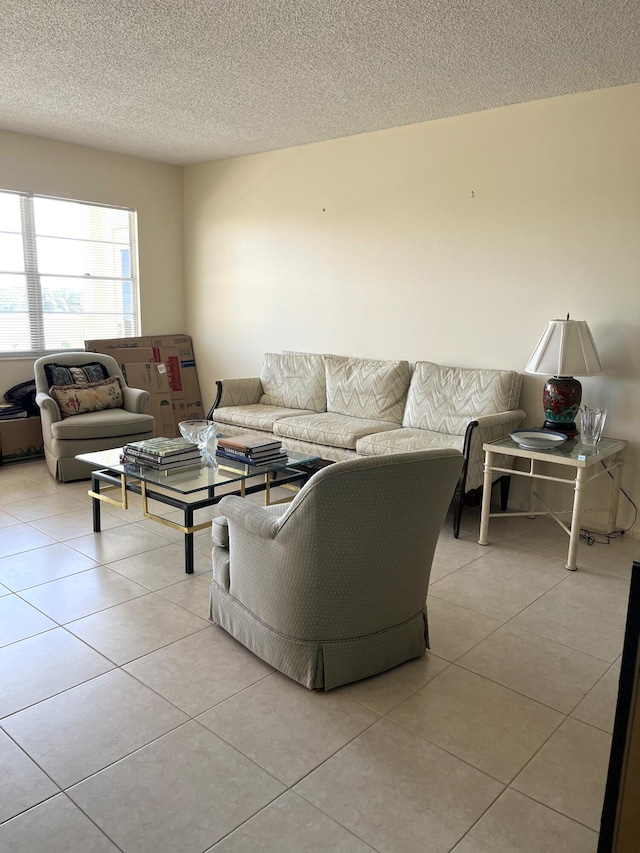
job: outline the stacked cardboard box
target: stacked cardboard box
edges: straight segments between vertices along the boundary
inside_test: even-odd
[[[156,436],[174,437],[179,435],[178,423],[183,420],[204,418],[205,414],[201,397],[191,339],[188,335],[173,335],[94,340],[85,341],[85,350],[112,355],[120,365],[128,385],[149,391],[151,396],[146,413],[153,414],[156,421]]]
[[[128,386],[145,390],[151,394],[146,409],[147,414],[153,415],[155,422],[155,435],[165,437],[175,437],[177,433],[177,428],[174,421],[172,398],[168,374],[165,364],[148,361],[138,362],[125,362],[113,355],[114,349],[108,352],[119,362]]]

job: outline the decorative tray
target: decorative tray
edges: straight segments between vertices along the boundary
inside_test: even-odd
[[[522,448],[535,450],[542,449],[549,449],[560,445],[567,439],[567,435],[560,433],[539,428],[537,429],[529,429],[515,430],[510,433],[510,437]]]

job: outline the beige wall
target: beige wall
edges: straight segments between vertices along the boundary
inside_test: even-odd
[[[623,486],[640,502],[638,478],[640,405],[640,156],[640,84],[542,101],[264,154],[185,168],[185,274],[188,330],[193,335],[205,405],[213,402],[215,378],[258,374],[264,350],[298,349],[384,358],[426,359],[456,365],[522,370],[548,319],[566,316],[588,320],[606,369],[605,376],[584,379],[584,402],[610,408],[606,434],[630,440]],[[542,377],[526,377],[522,404],[529,414],[526,425],[540,424]],[[620,520],[627,523],[632,516],[623,498]]]
[[[0,189],[31,192],[73,199],[131,207],[138,211],[139,262],[142,334],[160,334],[184,331],[183,256],[182,252],[183,168],[32,136],[0,131]],[[0,364],[0,397],[8,387],[33,377],[32,359],[1,359]]]
[[[522,370],[548,319],[566,315],[588,320],[606,368],[605,376],[583,380],[585,402],[610,408],[607,433],[630,441],[623,486],[639,502],[640,443],[635,438],[640,417],[640,291],[638,280],[640,265],[640,163],[635,145],[640,135],[640,86],[636,85],[543,101],[265,154],[181,168],[0,130],[0,187],[134,207],[138,212],[143,333],[188,332],[193,336],[205,406],[212,402],[218,376],[256,375],[264,351],[286,348]],[[526,377],[522,405],[529,413],[526,425],[540,423],[542,377]],[[0,391],[31,376],[30,360],[0,361]],[[183,288],[182,200],[184,174],[185,292]],[[621,522],[631,517],[623,498]]]

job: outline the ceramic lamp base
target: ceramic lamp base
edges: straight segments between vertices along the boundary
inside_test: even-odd
[[[574,421],[568,424],[564,423],[558,423],[551,421],[545,420],[542,426],[542,429],[564,434],[569,438],[573,438],[580,433]]]
[[[579,411],[582,395],[582,387],[580,382],[572,377],[557,377],[548,378],[543,391],[543,405],[546,419],[543,425],[544,429],[550,430],[562,433],[572,437],[578,434],[578,430],[574,421]]]

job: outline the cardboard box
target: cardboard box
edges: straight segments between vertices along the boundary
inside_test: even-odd
[[[176,335],[154,336],[150,337],[151,346],[161,348],[168,348],[177,349],[181,360],[194,360],[194,356],[191,339],[188,335]]]
[[[135,349],[138,347],[151,347],[151,338],[144,337],[138,338],[99,338],[96,340],[85,340],[84,347],[87,352],[103,352],[109,354],[109,350],[116,349]]]
[[[178,424],[182,421],[189,420],[202,420],[205,416],[202,407],[190,405],[184,400],[177,400],[173,399],[172,403],[174,422],[176,430],[176,435],[180,435]]]
[[[114,348],[128,348],[151,347],[151,338],[147,336],[140,337],[131,337],[111,339],[105,339],[85,340],[85,350],[91,352],[98,352],[105,353]]]
[[[151,395],[146,408],[146,414],[154,416],[155,426],[155,436],[172,437],[178,437],[180,434],[175,424],[174,420],[173,407],[170,393],[155,393]]]
[[[28,417],[0,421],[0,449],[2,464],[39,459],[44,457],[44,444],[42,434],[41,421],[39,417]]]
[[[191,339],[188,335],[153,336],[151,340],[157,360],[167,363],[171,383],[172,395],[175,400],[185,400],[187,417],[192,419],[205,418]],[[186,418],[180,417],[181,421]]]
[[[148,391],[151,395],[146,408],[146,413],[154,416],[155,426],[155,436],[176,437],[180,435],[174,416],[173,403],[173,395],[170,387],[169,374],[164,363],[147,362],[141,363],[132,362],[120,365],[128,385],[134,388],[138,388]],[[133,354],[137,350],[129,350]]]
[[[169,378],[174,414],[174,423],[176,430],[179,421],[189,419],[201,419],[206,417],[200,391],[191,338],[183,333],[173,335],[145,336],[130,338],[106,339],[85,341],[85,350],[111,354],[118,353],[120,364],[127,364],[147,361],[165,364]],[[137,358],[143,351],[146,358]],[[148,349],[152,348],[152,356],[149,357]]]
[[[133,347],[131,348],[105,348],[103,353],[113,357],[119,364],[126,363],[156,362],[153,347]]]
[[[165,364],[169,379],[170,387],[174,398],[182,398],[184,395],[179,353],[177,349],[173,348],[165,348],[153,347],[154,362]]]
[[[134,388],[146,390],[152,394],[163,394],[170,397],[170,388],[169,375],[164,363],[155,363],[149,362],[135,363],[121,363],[120,366],[128,386]]]

